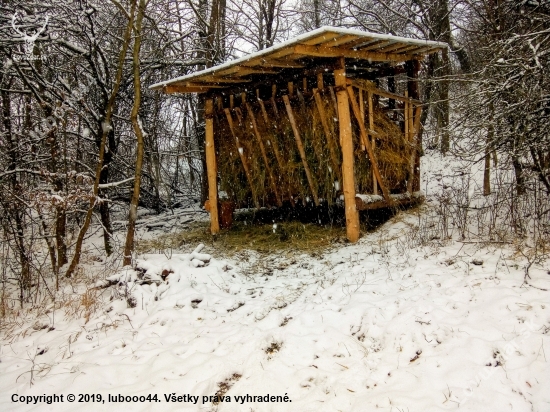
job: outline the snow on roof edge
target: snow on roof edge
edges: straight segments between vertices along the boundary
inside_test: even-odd
[[[430,45],[435,47],[448,48],[447,44],[443,42],[415,39],[398,36],[368,32],[355,29],[341,28],[329,26],[323,26],[319,28],[292,38],[265,49],[254,52],[233,60],[231,60],[216,66],[182,76],[156,83],[150,86],[149,89],[155,89],[163,87],[173,83],[182,81],[207,74],[233,66],[264,55],[273,53],[273,52],[286,47],[292,44],[300,42],[324,33],[333,33],[355,35],[363,37],[369,37],[382,40],[387,39],[400,41],[412,44],[425,45]]]

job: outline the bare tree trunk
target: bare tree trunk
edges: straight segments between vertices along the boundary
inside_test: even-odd
[[[141,45],[141,30],[143,17],[146,5],[145,0],[139,0],[139,4],[134,33],[135,37],[133,51],[134,98],[134,103],[131,114],[131,119],[133,127],[137,140],[137,146],[136,161],[134,185],[132,197],[130,204],[128,229],[125,246],[123,264],[130,265],[134,248],[135,225],[137,220],[137,209],[139,200],[144,149],[144,134],[139,116],[139,111],[141,100],[140,62],[139,61]]]
[[[450,139],[449,124],[450,120],[449,99],[449,87],[450,65],[448,50],[444,49],[442,53],[442,71],[441,73],[443,77],[440,83],[440,103],[439,101],[440,108],[439,113],[441,117],[440,119],[441,135],[441,151],[444,155],[450,150]]]
[[[490,114],[490,122],[488,128],[486,143],[485,147],[484,170],[483,191],[483,195],[486,196],[491,194],[490,180],[491,158],[491,147],[494,141],[494,131],[493,118],[494,106],[491,102],[489,106]]]
[[[119,56],[117,70],[112,91],[105,110],[105,117],[101,133],[101,140],[99,148],[99,156],[96,168],[95,177],[92,196],[90,198],[90,204],[83,225],[80,230],[77,239],[75,247],[75,252],[72,260],[66,273],[66,277],[71,277],[79,263],[84,237],[89,227],[94,208],[96,204],[99,190],[99,184],[101,172],[103,165],[107,135],[112,130],[111,120],[114,109],[115,102],[121,82],[126,53],[131,39],[132,30],[137,0],[133,0],[131,4],[131,10],[129,16],[129,20],[124,34],[122,46]]]
[[[20,300],[21,306],[23,306],[24,292],[31,287],[30,261],[28,252],[24,240],[24,227],[23,218],[20,206],[7,204],[7,209],[11,211],[11,214],[15,221],[15,230],[13,230],[14,238],[21,268],[19,283],[20,287]],[[8,90],[1,90],[2,102],[2,115],[4,128],[8,145],[9,157],[9,161],[8,170],[15,170],[17,165],[17,152],[16,145],[13,139],[11,117],[11,99]],[[19,185],[16,173],[13,173],[10,180],[12,193],[17,193],[19,189]]]

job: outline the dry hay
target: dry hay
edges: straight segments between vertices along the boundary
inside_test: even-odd
[[[257,196],[261,206],[271,206],[277,204],[265,163],[246,108],[242,106],[231,111],[236,134],[251,172],[252,186],[247,180],[237,147],[224,112],[219,110],[215,115],[216,145],[218,152],[218,167],[221,188],[238,207],[249,207],[254,205],[251,186]],[[264,102],[268,117],[266,124],[259,103],[251,103],[256,122],[280,196],[285,200],[302,201],[313,197],[296,143],[293,131],[283,102],[277,101],[275,110],[271,100]],[[316,104],[312,95],[304,97],[299,93],[290,99],[294,115],[306,153],[307,163],[311,171],[318,197],[332,203],[340,194],[341,182],[337,185],[338,175],[332,164],[330,154],[330,143],[324,131]],[[376,139],[376,154],[380,170],[390,191],[399,192],[404,191],[408,174],[408,161],[406,156],[410,151],[401,129],[382,110],[374,109],[375,130],[381,135]],[[352,121],[355,152],[356,185],[358,193],[372,193],[373,181],[370,161],[360,141],[358,125],[354,117]],[[336,108],[327,89],[322,99],[333,146],[336,150],[339,164],[341,164]],[[276,147],[280,153],[281,165],[277,160],[275,152]]]
[[[286,252],[295,253],[314,253],[324,251],[336,243],[345,242],[345,229],[338,226],[307,224],[294,221],[290,222],[278,223],[275,231],[272,224],[247,224],[243,222],[235,222],[230,230],[222,230],[216,238],[209,233],[209,225],[205,222],[197,223],[191,228],[180,232],[163,235],[155,239],[137,241],[136,248],[137,253],[163,253],[168,254],[180,249],[186,250],[194,248],[199,243],[203,243],[218,255],[229,256],[244,250],[250,250],[260,253]]]

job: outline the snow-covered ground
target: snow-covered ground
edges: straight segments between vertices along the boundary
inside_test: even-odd
[[[103,289],[103,306],[90,317],[63,316],[63,310],[43,314],[35,323],[23,323],[4,337],[0,349],[0,410],[179,410],[198,411],[356,411],[550,411],[550,383],[550,264],[531,265],[529,285],[523,284],[526,260],[510,245],[445,240],[419,230],[423,209],[399,214],[376,231],[363,236],[357,244],[336,247],[320,256],[242,252],[230,258],[205,255],[212,250],[184,250],[171,253],[142,255],[136,264],[140,270],[123,269],[109,278],[114,285]],[[21,404],[22,396],[64,395],[62,403]],[[121,395],[143,397],[144,402],[109,402],[109,398]],[[78,394],[101,395],[102,402],[79,403]],[[76,394],[76,402],[68,402],[67,395]]]

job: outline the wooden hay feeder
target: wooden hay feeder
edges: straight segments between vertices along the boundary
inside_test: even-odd
[[[422,105],[419,98],[417,79],[421,60],[425,55],[437,52],[447,47],[444,43],[423,41],[331,27],[323,27],[288,41],[227,63],[151,86],[167,93],[202,93],[205,106],[206,155],[212,235],[218,233],[220,228],[219,187],[236,207],[282,206],[284,202],[315,203],[344,201],[348,239],[354,243],[359,237],[359,210],[396,206],[420,200],[419,133]]]

